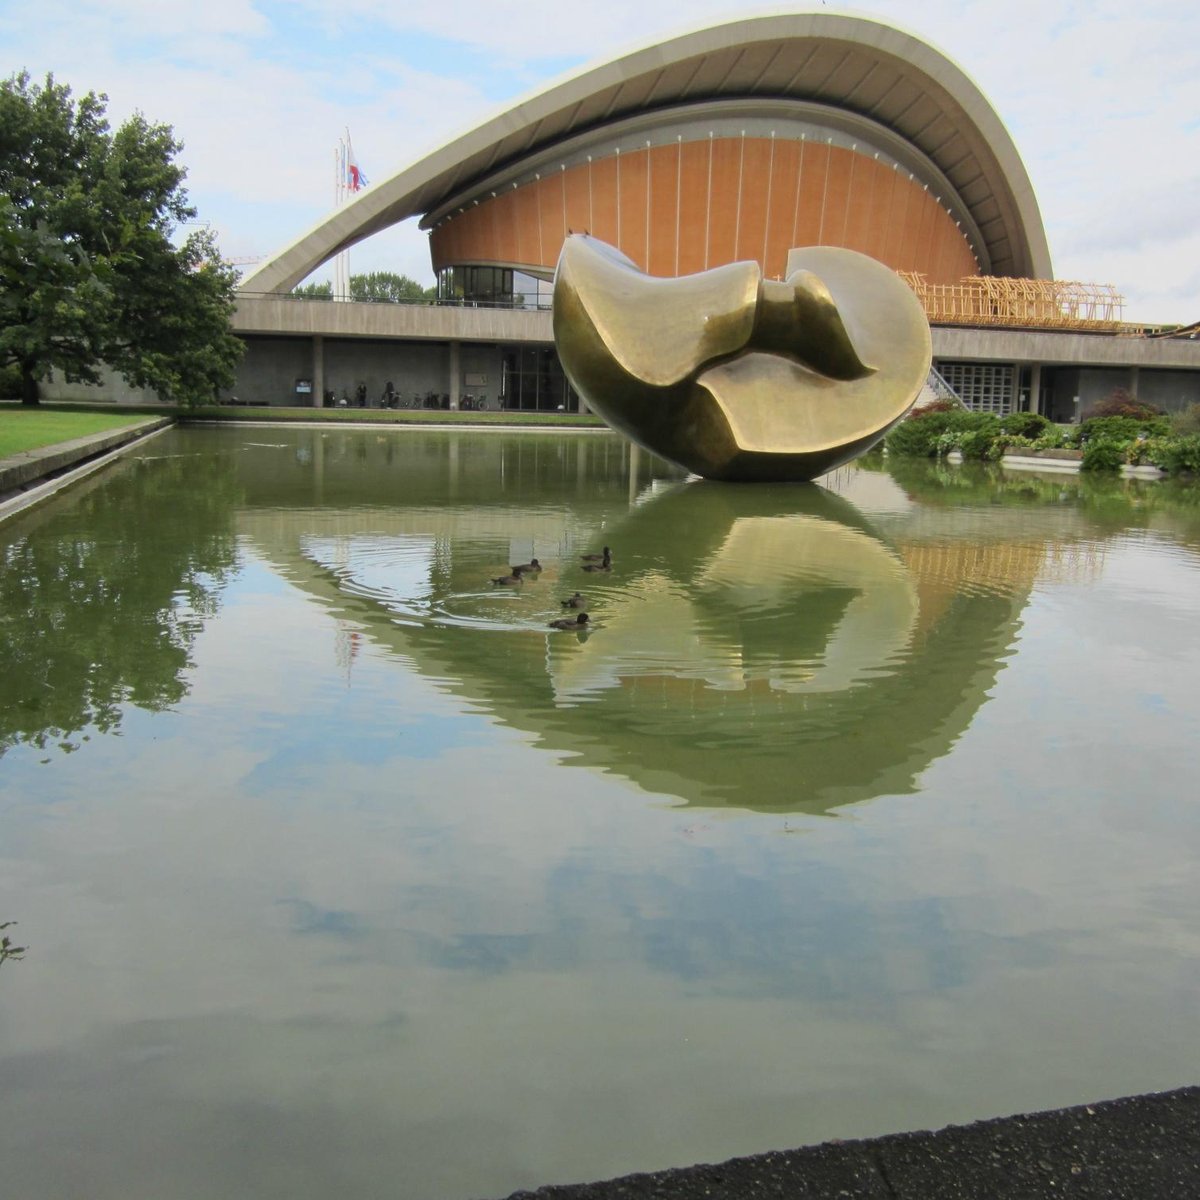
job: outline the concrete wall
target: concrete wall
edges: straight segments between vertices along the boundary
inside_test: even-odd
[[[1076,421],[1118,389],[1124,389],[1141,401],[1158,406],[1168,412],[1182,411],[1191,405],[1200,403],[1200,372],[1135,368],[1058,367],[1046,375],[1047,401],[1045,415],[1059,423]]]
[[[1200,371],[1200,339],[1174,338],[1156,339],[1100,333],[1014,330],[935,326],[931,330],[934,359],[1039,363],[1045,366],[1117,366]]]
[[[323,335],[333,337],[503,343],[553,343],[551,315],[548,311],[528,311],[422,304],[369,303],[275,298],[240,293],[231,324],[233,332],[240,335]]]
[[[40,398],[47,400],[101,402],[109,402],[119,404],[144,405],[156,403],[159,399],[157,393],[147,389],[135,388],[128,384],[122,376],[106,366],[100,365],[101,383],[96,385],[77,383],[67,383],[60,372],[54,371],[50,378],[42,382],[39,390]]]
[[[244,402],[256,404],[294,405],[312,403],[312,396],[298,396],[295,390],[296,379],[311,379],[313,374],[313,352],[311,339],[297,338],[247,338],[247,351],[239,364],[235,385],[222,399],[235,397]]]
[[[1183,371],[1141,369],[1138,373],[1136,382],[1131,389],[1138,399],[1153,404],[1170,412],[1181,411],[1193,404],[1200,404],[1200,374]]]

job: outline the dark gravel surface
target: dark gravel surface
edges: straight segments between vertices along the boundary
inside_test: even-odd
[[[593,1183],[545,1187],[515,1194],[508,1200],[743,1200],[772,1197],[866,1200],[1132,1200],[1200,1200],[1200,1086],[1053,1111],[991,1120],[931,1132],[912,1132],[868,1140],[839,1142]]]

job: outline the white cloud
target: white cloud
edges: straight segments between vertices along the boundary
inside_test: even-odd
[[[606,56],[699,25],[749,14],[724,0],[697,0],[684,11],[666,0],[615,0],[602,8],[574,0],[452,0],[436,5],[397,5],[388,0],[300,0],[286,5],[220,0],[198,6],[165,6],[149,0],[44,0],[39,6],[0,18],[0,33],[14,71],[25,65],[36,77],[49,69],[77,90],[105,90],[116,120],[136,109],[172,125],[183,142],[193,200],[220,231],[227,254],[273,253],[321,217],[332,203],[331,162],[335,139],[349,125],[360,162],[378,182],[568,65]],[[974,79],[1013,135],[1038,196],[1057,276],[1114,283],[1130,298],[1127,315],[1140,320],[1194,320],[1199,306],[1186,285],[1197,265],[1192,228],[1200,186],[1194,166],[1200,155],[1200,10],[1176,0],[1159,0],[1132,8],[1112,0],[1058,4],[1020,0],[1001,7],[990,0],[932,0],[917,10],[903,0],[868,0],[857,9],[829,3],[825,11],[851,11],[899,24],[943,50]],[[356,267],[412,264],[407,273],[430,277],[424,235],[404,229],[372,239],[356,251]]]

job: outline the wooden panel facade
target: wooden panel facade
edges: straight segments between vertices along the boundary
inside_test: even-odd
[[[867,253],[897,270],[921,273],[930,284],[949,284],[980,272],[964,232],[926,187],[870,154],[824,142],[761,137],[724,137],[632,149],[551,172],[482,200],[439,224],[430,234],[434,269],[460,264],[505,264],[543,272],[553,270],[566,231],[587,232],[618,247],[641,268],[661,277],[688,274],[734,261],[756,259],[769,277],[782,276],[790,248],[807,245],[843,246]]]

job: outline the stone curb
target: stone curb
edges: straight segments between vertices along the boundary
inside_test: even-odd
[[[69,469],[84,461],[130,443],[173,423],[173,417],[154,418],[135,420],[127,426],[20,453],[0,460],[0,499],[24,490],[48,477]]]

